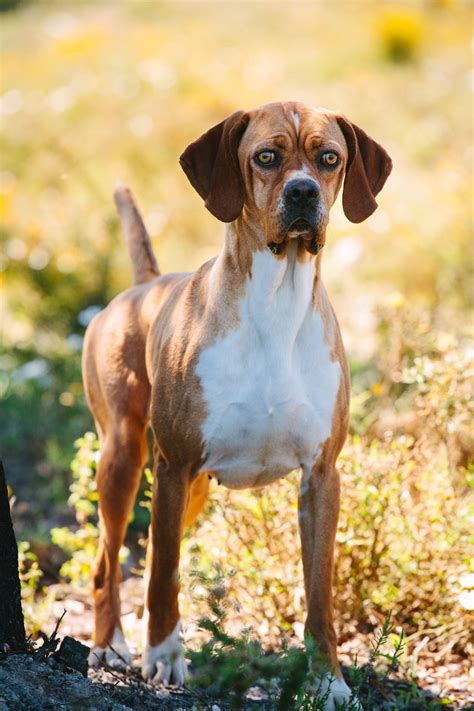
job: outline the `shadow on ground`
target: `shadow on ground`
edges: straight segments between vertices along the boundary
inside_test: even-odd
[[[155,689],[142,681],[137,669],[124,673],[109,669],[90,670],[88,679],[51,658],[44,662],[35,660],[31,654],[10,654],[0,660],[0,711],[28,709],[28,711],[97,709],[97,711],[117,711],[153,709],[167,710],[190,709],[197,711],[227,711],[235,708],[230,697],[224,699],[213,696],[205,690],[185,689],[180,691],[169,688]],[[377,711],[394,710],[400,711],[473,709],[473,705],[461,699],[454,705],[406,680],[384,680],[374,673],[362,691],[361,699],[365,711]],[[274,699],[264,698],[264,694],[257,689],[252,689],[242,709],[246,711],[273,711],[278,709],[278,702]]]

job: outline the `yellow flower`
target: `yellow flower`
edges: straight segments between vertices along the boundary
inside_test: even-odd
[[[384,388],[382,383],[376,383],[371,386],[370,390],[373,395],[377,397],[381,396],[383,394]]]
[[[422,37],[422,24],[418,15],[410,11],[398,10],[384,12],[380,18],[378,24],[378,32],[384,52],[389,59],[395,62],[402,62],[411,60],[415,55],[421,43]]]

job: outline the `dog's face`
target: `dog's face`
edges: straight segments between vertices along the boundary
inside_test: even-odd
[[[244,203],[247,211],[263,226],[267,243],[274,254],[282,254],[288,241],[296,238],[311,253],[316,254],[324,243],[325,233],[330,211],[343,181],[348,155],[346,143],[335,115],[323,110],[316,110],[300,104],[272,104],[250,113],[250,120],[239,146],[238,155],[246,192]]]
[[[267,245],[276,256],[282,254],[290,240],[297,239],[308,252],[316,254],[323,245],[330,209],[343,182],[343,205],[346,216],[353,222],[362,222],[377,208],[375,197],[383,186],[391,170],[391,161],[385,150],[361,129],[344,117],[323,109],[313,109],[296,101],[266,105],[250,112],[238,111],[210,130],[187,148],[179,160],[190,181],[205,201],[206,207],[219,219],[226,222],[242,219],[256,223],[263,229]]]

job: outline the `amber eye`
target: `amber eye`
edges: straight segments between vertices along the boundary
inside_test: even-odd
[[[321,155],[319,160],[322,165],[328,168],[334,168],[339,162],[339,157],[337,153],[328,151]]]
[[[273,151],[268,150],[264,150],[255,155],[255,160],[257,164],[262,166],[267,167],[274,165],[277,161],[277,154]]]

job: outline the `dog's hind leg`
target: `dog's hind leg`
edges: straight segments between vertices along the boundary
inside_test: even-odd
[[[146,434],[149,418],[150,385],[146,374],[145,355],[145,337],[136,308],[130,297],[117,300],[94,318],[86,332],[83,353],[83,380],[88,402],[96,423],[101,445],[101,452],[96,478],[99,501],[100,531],[99,549],[93,576],[93,592],[95,611],[95,646],[89,657],[90,665],[99,664],[102,659],[120,666],[122,656],[127,662],[131,660],[120,628],[119,583],[120,579],[119,552],[125,536],[129,514],[135,498],[147,452]]]
[[[89,656],[89,662],[92,667],[106,661],[110,666],[120,667],[131,663],[131,656],[122,633],[120,618],[119,584],[121,579],[119,560],[119,552],[125,536],[129,515],[135,499],[146,457],[146,423],[130,417],[108,424],[101,436],[101,453],[97,474],[97,488],[99,499],[100,536],[98,553],[93,576],[93,592],[95,612],[95,645]]]

